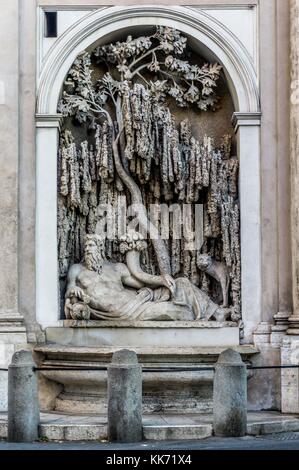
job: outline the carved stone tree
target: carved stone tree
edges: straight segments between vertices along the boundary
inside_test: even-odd
[[[158,27],[153,34],[135,39],[130,36],[124,41],[98,47],[91,52],[84,52],[77,58],[69,71],[59,109],[65,118],[65,125],[61,137],[59,164],[59,189],[58,226],[60,273],[61,277],[65,276],[71,264],[82,259],[84,237],[86,233],[95,233],[100,216],[98,209],[100,204],[115,204],[119,195],[124,195],[130,204],[138,204],[139,210],[137,215],[140,228],[147,232],[149,227],[149,205],[159,203],[204,204],[204,242],[202,251],[228,266],[231,278],[229,299],[234,308],[234,319],[240,319],[240,259],[238,185],[238,160],[231,157],[231,144],[229,136],[225,136],[220,147],[216,149],[211,138],[204,135],[201,142],[192,136],[191,123],[186,119],[177,124],[171,109],[196,107],[200,112],[216,108],[217,98],[215,91],[222,67],[217,64],[194,64],[185,59],[187,40],[179,31],[165,27]],[[213,292],[213,281],[206,274],[200,262],[201,252],[186,250],[187,240],[176,239],[171,232],[168,241],[158,236],[150,241],[149,248],[143,254],[143,266],[148,272],[174,275],[183,274],[208,293]],[[107,241],[106,252],[107,258],[121,260],[117,240]]]

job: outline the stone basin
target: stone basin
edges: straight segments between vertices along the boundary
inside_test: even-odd
[[[234,323],[198,322],[117,322],[74,321],[61,321],[61,327],[48,328],[46,332],[47,344],[35,346],[36,362],[47,370],[40,373],[42,395],[47,398],[42,405],[46,410],[68,411],[75,410],[80,413],[106,413],[107,405],[106,391],[107,385],[107,372],[87,370],[93,367],[106,367],[110,362],[114,352],[123,348],[130,348],[136,352],[140,363],[146,368],[154,368],[155,372],[143,372],[143,413],[164,412],[177,413],[212,412],[213,371],[200,370],[172,371],[162,371],[166,367],[177,368],[181,367],[188,368],[196,367],[204,369],[215,364],[220,353],[230,347],[241,353],[243,360],[250,363],[251,357],[259,352],[251,345],[239,345],[239,327]],[[81,367],[80,371],[65,370],[71,367]]]

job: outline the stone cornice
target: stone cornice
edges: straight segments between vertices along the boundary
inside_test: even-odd
[[[24,318],[20,313],[0,312],[0,332],[1,334],[6,333],[24,333],[26,332],[26,328],[24,324]]]
[[[239,112],[235,112],[232,117],[232,123],[235,130],[235,132],[237,132],[240,126],[260,126],[261,124],[261,112],[245,113]]]
[[[60,114],[36,114],[36,127],[41,128],[56,128],[60,129],[63,120],[63,116]]]
[[[0,310],[0,324],[4,322],[6,323],[17,322],[23,322],[24,318],[23,317],[20,313],[13,313],[1,312]]]

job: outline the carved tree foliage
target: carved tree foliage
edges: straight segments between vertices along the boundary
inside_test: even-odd
[[[130,35],[126,41],[98,47],[91,52],[84,52],[77,58],[69,71],[59,109],[65,118],[65,128],[61,134],[59,162],[59,188],[58,227],[60,274],[63,279],[71,263],[81,261],[85,233],[94,233],[100,217],[98,204],[115,203],[119,195],[125,195],[129,203],[143,203],[146,208],[151,204],[172,203],[204,203],[204,230],[205,242],[203,251],[224,262],[231,268],[231,301],[234,306],[236,319],[240,317],[240,258],[238,184],[238,160],[231,157],[231,145],[230,136],[224,136],[220,148],[215,148],[213,140],[205,135],[200,142],[192,134],[190,122],[186,119],[177,124],[170,110],[171,102],[181,108],[195,107],[202,111],[216,108],[217,102],[216,89],[221,70],[218,64],[194,65],[185,60],[187,40],[179,31],[165,27],[158,27],[153,35],[133,39]],[[143,255],[143,268],[150,272],[168,272],[175,276],[183,274],[211,294],[215,286],[211,280],[197,268],[197,259],[200,253],[183,249],[187,240],[176,240],[171,237],[168,242],[159,239],[149,244],[149,248]],[[107,258],[122,260],[117,241],[107,241]],[[146,210],[138,216],[140,224],[144,226],[149,218]],[[74,122],[82,127],[80,139],[74,130]]]

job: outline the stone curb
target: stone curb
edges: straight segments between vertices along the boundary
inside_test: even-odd
[[[41,439],[52,441],[65,441],[69,442],[82,441],[96,441],[107,440],[107,424],[65,424],[43,423],[39,427],[39,434]],[[169,424],[161,425],[143,425],[143,440],[149,440],[165,441],[170,440],[193,440],[205,439],[213,435],[212,428],[212,424],[187,425],[173,425]],[[260,422],[254,422],[247,425],[247,435],[254,436],[290,432],[299,432],[299,418]],[[0,420],[0,439],[7,439],[7,420]]]
[[[146,440],[155,440],[159,441],[176,440],[181,440],[204,439],[212,436],[213,432],[212,426],[210,423],[205,425],[149,425],[143,426],[143,438]]]
[[[293,420],[281,421],[277,421],[261,423],[254,423],[248,424],[247,429],[247,434],[253,436],[279,433],[290,432],[299,432],[299,419],[295,419]]]

